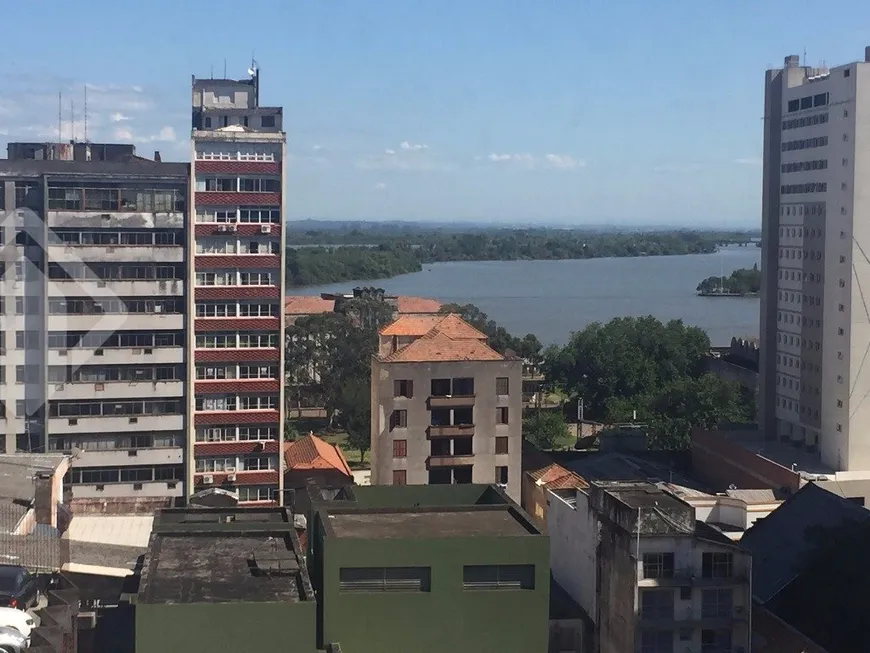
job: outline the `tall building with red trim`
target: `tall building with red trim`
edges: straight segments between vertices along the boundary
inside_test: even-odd
[[[286,148],[282,108],[259,106],[259,72],[252,68],[249,79],[192,79],[191,200],[193,227],[189,229],[189,278],[195,283],[187,307],[190,321],[188,379],[194,390],[189,392],[186,479],[190,493],[216,487],[238,492],[240,502],[280,501],[283,493],[283,457],[280,450],[284,412],[282,390],[284,314],[283,303],[285,270],[284,197],[284,164]]]

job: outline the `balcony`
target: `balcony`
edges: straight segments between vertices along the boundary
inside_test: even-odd
[[[474,461],[474,455],[442,455],[440,456],[429,456],[427,463],[429,468],[459,467],[472,465]]]
[[[139,398],[148,399],[184,397],[184,382],[180,380],[169,381],[161,380],[138,381],[80,382],[48,383],[48,395],[51,400],[55,400],[122,399],[135,399]]]
[[[430,396],[427,401],[427,405],[429,410],[441,408],[473,407],[475,402],[475,394],[469,395],[452,395]]]
[[[671,576],[656,578],[640,578],[637,585],[642,588],[667,587],[712,587],[741,585],[749,583],[745,573],[735,570],[729,577],[704,577],[699,570],[688,568],[674,569]]]
[[[92,245],[50,245],[49,250],[50,261],[62,263],[79,263],[83,261],[132,263],[137,262],[178,263],[183,262],[184,249],[180,246],[153,245],[147,246],[139,246],[117,245],[112,246]]]
[[[644,611],[639,615],[638,625],[642,627],[661,628],[676,628],[701,627],[713,629],[730,627],[737,621],[748,621],[748,610],[743,605],[725,609],[722,605],[718,611],[701,610],[694,606],[676,608],[671,611],[663,610]]]
[[[432,425],[427,428],[427,438],[451,437],[474,436],[474,424],[460,424],[458,425]]]
[[[81,279],[49,279],[49,287],[53,294],[68,296],[82,295],[90,298],[105,297],[153,297],[180,296],[184,294],[184,281],[180,279],[115,280]]]

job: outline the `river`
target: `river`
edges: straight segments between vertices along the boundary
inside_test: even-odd
[[[544,344],[565,343],[572,332],[596,321],[604,322],[614,317],[652,315],[662,320],[681,319],[687,324],[701,327],[707,332],[713,345],[728,345],[732,336],[758,336],[759,298],[702,298],[695,295],[696,285],[705,278],[760,263],[760,249],[756,247],[727,247],[716,254],[651,257],[545,261],[456,262],[425,265],[423,271],[377,281],[357,281],[292,289],[291,294],[317,295],[323,292],[349,292],[356,286],[373,286],[384,288],[387,294],[432,297],[444,302],[473,303],[516,336],[534,332]]]

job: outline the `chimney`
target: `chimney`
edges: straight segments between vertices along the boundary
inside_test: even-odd
[[[868,47],[865,47],[865,62],[866,62],[870,63],[870,46],[866,46]]]
[[[156,162],[160,162],[162,161],[161,156],[159,151],[155,151],[154,154],[154,161]]]
[[[56,526],[56,501],[54,497],[54,473],[51,471],[38,471],[34,478],[34,506],[35,520],[37,524],[52,526]]]
[[[785,58],[784,64],[786,68],[795,68],[800,66],[800,59],[799,55],[790,55]]]

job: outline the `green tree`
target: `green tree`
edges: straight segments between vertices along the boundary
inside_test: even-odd
[[[371,416],[369,383],[363,383],[357,378],[345,384],[338,407],[339,411],[339,424],[347,433],[347,444],[360,452],[360,463],[364,462],[364,456],[370,445],[370,426]]]
[[[661,449],[681,449],[688,446],[691,427],[713,428],[722,421],[740,422],[750,419],[754,413],[753,399],[738,386],[706,372],[706,356],[709,352],[709,339],[701,329],[685,326],[679,321],[661,322],[652,317],[638,318],[617,318],[606,324],[593,324],[573,334],[566,347],[550,347],[545,353],[544,371],[549,381],[575,397],[584,397],[588,416],[609,423],[636,421],[647,425],[650,447]]]
[[[568,433],[563,413],[559,411],[549,410],[533,410],[527,412],[523,420],[523,437],[541,451],[555,448],[559,443],[567,437]]]

